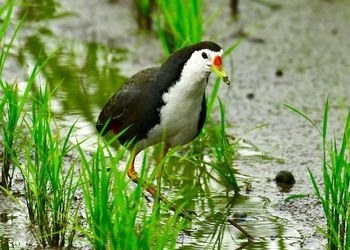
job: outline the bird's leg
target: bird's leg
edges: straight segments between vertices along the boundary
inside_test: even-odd
[[[150,184],[145,181],[141,184],[146,190],[148,192],[152,195],[155,200],[156,198],[156,197],[164,203],[166,204],[166,206],[175,212],[177,212],[177,209],[175,205],[166,199],[163,195],[158,192],[156,188],[152,187]],[[135,159],[137,154],[133,154],[132,158],[128,167],[128,171],[127,174],[130,179],[135,183],[137,184],[139,182],[139,178],[137,172],[136,172],[134,167]],[[192,219],[191,215],[184,209],[182,209],[179,213],[180,216],[190,219]]]
[[[162,175],[164,163],[161,167],[160,164],[168,152],[170,148],[170,146],[167,142],[162,150],[161,154],[159,155],[157,160],[156,163],[156,167],[157,171],[156,174],[156,178],[159,179]]]
[[[163,160],[167,153],[170,147],[170,145],[166,143],[165,145],[162,145],[161,151],[158,156],[156,163],[156,168],[155,166],[156,171],[156,175],[155,176],[157,185],[157,189],[154,206],[154,207],[159,215],[160,206],[159,205],[159,201],[158,197],[160,197],[161,193],[161,180],[164,168],[164,162]]]

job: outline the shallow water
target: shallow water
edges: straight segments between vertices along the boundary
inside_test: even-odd
[[[307,111],[317,122],[321,120],[323,102],[326,95],[332,96],[335,111],[331,115],[332,128],[339,129],[343,106],[348,106],[350,94],[348,68],[350,64],[344,40],[350,36],[346,23],[350,16],[349,5],[342,1],[332,3],[316,0],[306,2],[297,0],[292,3],[282,3],[280,9],[275,10],[254,1],[244,1],[241,6],[242,14],[240,21],[236,22],[229,17],[229,9],[223,9],[220,15],[207,30],[207,37],[221,42],[227,47],[235,41],[239,27],[253,34],[251,38],[243,42],[224,63],[232,79],[233,85],[228,89],[222,86],[220,95],[226,106],[228,123],[240,126],[229,131],[253,143],[241,144],[234,165],[239,171],[238,179],[244,191],[238,198],[210,168],[194,168],[181,162],[173,164],[168,163],[167,172],[169,178],[165,177],[163,191],[174,200],[180,201],[187,200],[189,209],[194,209],[199,215],[190,229],[179,236],[178,249],[200,249],[207,248],[282,249],[318,248],[326,241],[316,232],[315,225],[323,222],[319,204],[312,198],[290,202],[284,201],[289,194],[282,193],[272,179],[279,170],[287,169],[293,172],[297,181],[290,194],[311,194],[312,188],[305,169],[310,166],[320,180],[320,139],[315,132],[295,115],[280,106],[287,103]],[[107,100],[122,84],[125,79],[142,68],[157,65],[163,60],[161,46],[155,34],[139,32],[133,17],[132,6],[128,3],[111,3],[94,0],[76,1],[63,0],[53,8],[52,2],[45,7],[32,9],[16,43],[8,64],[5,68],[5,76],[9,79],[18,78],[20,84],[25,83],[25,75],[33,66],[39,55],[43,58],[59,47],[42,71],[38,85],[48,82],[55,91],[52,101],[53,110],[65,128],[78,119],[73,141],[88,139],[84,144],[84,150],[93,150],[96,140],[95,121],[100,110]],[[0,220],[0,239],[1,249],[35,246],[35,239],[24,229],[28,226],[24,215],[8,199],[1,197],[6,208],[1,208],[0,213],[7,213],[8,220]],[[251,243],[227,221],[234,213],[243,211],[249,216],[239,223],[256,239]],[[206,17],[219,9],[219,4],[207,1]],[[246,134],[246,131],[265,123],[269,124]],[[17,9],[18,16],[24,12]]]

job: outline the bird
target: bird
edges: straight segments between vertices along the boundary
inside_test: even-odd
[[[204,125],[207,111],[206,105],[205,92],[210,73],[213,72],[229,86],[230,81],[222,66],[223,49],[217,43],[210,41],[203,41],[182,48],[170,55],[166,61],[159,67],[153,67],[142,70],[131,76],[119,90],[106,103],[99,115],[96,124],[97,131],[103,136],[110,132],[119,136],[118,141],[123,145],[127,145],[131,153],[131,159],[128,165],[127,175],[133,182],[138,183],[140,179],[135,169],[135,159],[138,154],[149,146],[161,143],[166,143],[157,164],[164,158],[170,148],[189,143],[198,136]],[[170,209],[177,211],[176,206],[170,202],[151,185],[144,183],[145,190],[164,202]],[[184,217],[188,217],[188,213],[184,209],[179,212]]]

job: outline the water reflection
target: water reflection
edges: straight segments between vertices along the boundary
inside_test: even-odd
[[[31,21],[37,21],[47,19],[57,18],[69,15],[72,15],[72,13],[63,11],[59,2],[54,0],[26,0],[21,2],[21,7],[22,7],[19,13],[20,18],[21,17],[26,14],[26,20]]]
[[[97,107],[102,107],[107,99],[117,88],[121,86],[125,78],[119,74],[119,70],[117,64],[125,58],[125,50],[117,48],[111,48],[98,44],[92,42],[88,43],[83,43],[76,41],[65,41],[63,45],[59,43],[54,47],[59,47],[40,72],[47,83],[49,83],[51,90],[55,90],[52,97],[60,102],[61,114],[82,114],[87,121],[95,122],[96,116],[93,109]],[[55,36],[47,33],[44,34],[40,33],[35,35],[27,37],[24,45],[20,51],[21,58],[19,62],[26,62],[36,60],[41,64],[48,58],[51,52],[47,47],[47,44],[52,44],[56,38]]]
[[[41,71],[39,79],[41,84],[48,83],[52,92],[52,109],[67,127],[71,126],[75,120],[80,119],[76,125],[79,129],[79,133],[73,135],[81,141],[96,134],[94,125],[98,113],[108,98],[125,82],[125,77],[121,76],[119,71],[118,64],[126,58],[126,49],[112,48],[93,42],[69,41],[59,42],[59,39],[49,30],[41,27],[36,34],[26,37],[22,47],[19,50],[18,62],[25,67],[30,62],[33,66],[37,60],[41,65],[50,55],[50,58]],[[51,55],[54,48],[58,48],[53,55]]]
[[[186,202],[186,208],[194,210],[199,216],[193,221],[192,230],[188,232],[187,239],[179,243],[179,249],[299,249],[301,238],[300,234],[295,230],[286,225],[287,222],[267,213],[265,208],[269,202],[267,199],[256,197],[251,197],[240,195],[235,195],[234,192],[229,190],[230,185],[222,181],[220,176],[208,166],[203,165],[196,165],[191,162],[181,160],[181,157],[174,156],[169,160],[165,169],[164,183],[167,183],[164,191],[169,191],[169,195],[177,193],[176,200],[179,204]],[[244,212],[248,217],[238,223],[254,238],[254,240],[250,240],[236,228],[227,221],[232,218],[235,212]]]

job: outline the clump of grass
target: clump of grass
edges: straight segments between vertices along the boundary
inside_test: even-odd
[[[126,147],[119,150],[115,157],[107,146],[99,143],[96,150],[90,160],[80,147],[79,149],[82,160],[82,186],[86,207],[86,211],[88,226],[88,230],[83,231],[96,249],[175,249],[177,235],[182,227],[182,223],[178,223],[177,215],[169,218],[162,224],[156,212],[147,215],[145,200],[141,197],[144,190],[141,183],[143,182],[145,173],[144,169],[146,162],[146,158],[144,158],[141,176],[140,180],[134,191],[130,193],[128,188],[130,180],[125,180],[126,172],[121,172],[117,169],[126,151]]]
[[[74,161],[66,166],[64,159],[73,147],[69,140],[74,124],[70,127],[66,135],[62,136],[54,120],[50,110],[50,98],[51,94],[47,86],[44,90],[40,89],[35,95],[33,99],[32,106],[31,121],[27,122],[30,133],[30,137],[25,149],[25,164],[17,163],[22,173],[25,184],[25,196],[29,217],[32,223],[35,227],[35,233],[39,242],[44,247],[49,246],[53,247],[58,246],[65,247],[66,233],[69,231],[74,234],[74,230],[69,230],[70,222],[71,209],[75,193],[79,183],[79,175],[75,174]],[[71,245],[70,241],[67,245]]]
[[[18,31],[23,23],[24,18],[19,22],[14,31],[8,44],[5,44],[5,35],[10,23],[13,6],[13,1],[7,1],[1,9],[0,7],[0,16],[1,18],[7,9],[7,11],[0,28],[0,45],[1,49],[0,54],[0,89],[3,94],[0,103],[0,120],[2,129],[4,149],[3,156],[0,186],[7,189],[11,187],[12,178],[10,173],[11,155],[14,154],[14,150],[13,146],[16,145],[16,138],[15,133],[18,127],[22,110],[27,97],[26,95],[23,96],[21,102],[19,102],[18,90],[16,84],[10,84],[2,79],[2,72],[8,55]]]
[[[225,108],[223,104],[219,98],[220,118],[220,125],[218,126],[211,116],[208,117],[208,121],[210,129],[207,133],[209,133],[209,145],[211,152],[214,156],[216,160],[213,164],[209,164],[217,171],[217,173],[227,181],[233,189],[234,191],[238,193],[240,189],[238,185],[237,181],[235,177],[235,171],[232,166],[233,164],[233,159],[235,152],[236,148],[236,144],[230,144],[228,137],[226,133],[225,112]]]
[[[193,0],[189,1],[183,0],[174,1],[160,0],[156,0],[157,5],[161,13],[158,15],[157,24],[159,36],[161,40],[164,52],[165,52],[166,56],[178,49],[191,44],[198,42],[202,40],[203,33],[202,16],[201,12],[202,4],[202,0]]]
[[[0,78],[0,86],[2,90],[3,94],[3,98],[0,104],[1,117],[1,121],[3,136],[3,140],[4,146],[2,171],[1,182],[1,186],[7,189],[11,187],[12,178],[10,173],[11,155],[14,154],[13,146],[15,141],[15,134],[18,121],[20,117],[20,113],[18,107],[18,91],[16,85],[11,86],[6,82],[4,83]]]
[[[327,237],[328,243],[328,249],[350,249],[350,216],[349,203],[350,165],[350,108],[349,110],[340,147],[337,144],[336,136],[327,144],[328,117],[329,109],[328,98],[324,107],[323,126],[321,130],[314,121],[300,111],[287,105],[287,107],[303,117],[313,125],[319,132],[322,137],[323,153],[323,192],[321,191],[321,187],[318,185],[312,172],[310,169],[308,170],[317,196],[321,202],[327,222],[327,229],[321,229],[322,233]]]

